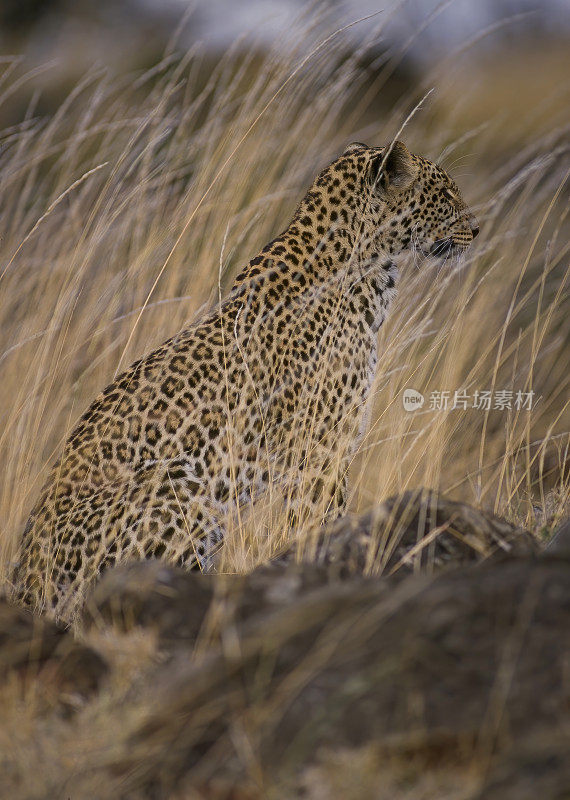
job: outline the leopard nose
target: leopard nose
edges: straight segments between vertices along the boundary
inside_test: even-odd
[[[479,226],[477,221],[474,220],[470,222],[470,226],[473,240],[479,233]]]

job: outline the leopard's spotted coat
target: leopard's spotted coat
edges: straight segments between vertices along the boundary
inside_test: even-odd
[[[345,469],[363,431],[366,405],[376,367],[377,333],[396,290],[398,256],[413,246],[425,254],[464,249],[479,231],[455,184],[443,170],[396,142],[390,149],[354,144],[317,176],[287,228],[256,255],[238,276],[228,298],[211,312],[132,365],[97,397],[72,432],[27,523],[13,581],[22,602],[69,617],[79,602],[84,588],[107,566],[125,558],[159,557],[188,566],[205,565],[223,536],[223,520],[228,510],[254,498],[268,487],[286,493],[291,512],[299,519],[313,521],[345,506]],[[315,477],[298,483],[289,478],[301,472]]]

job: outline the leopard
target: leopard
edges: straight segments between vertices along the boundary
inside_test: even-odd
[[[382,147],[353,142],[318,174],[299,203],[289,224],[239,271],[226,297],[214,303],[189,325],[124,371],[99,394],[72,430],[30,514],[15,563],[12,584],[17,602],[66,622],[74,618],[84,601],[85,593],[101,573],[116,562],[158,558],[185,568],[211,571],[226,534],[228,515],[272,492],[286,508],[289,525],[317,524],[344,513],[348,495],[347,470],[366,430],[378,356],[378,333],[396,294],[402,263],[411,256],[441,261],[462,254],[479,232],[478,221],[463,200],[459,187],[441,166],[411,152],[397,139]]]

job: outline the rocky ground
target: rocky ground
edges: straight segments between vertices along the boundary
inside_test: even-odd
[[[243,798],[480,799],[570,798],[570,681],[570,526],[562,523],[549,548],[541,549],[532,535],[500,519],[431,492],[407,493],[387,500],[366,516],[342,519],[309,535],[275,560],[247,575],[189,575],[157,561],[123,565],[106,574],[88,599],[80,629],[72,633],[5,603],[0,608],[0,670],[3,674],[5,719],[0,756],[6,789],[12,797]]]

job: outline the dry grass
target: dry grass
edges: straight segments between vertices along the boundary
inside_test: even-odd
[[[338,36],[319,48],[317,33],[308,31],[260,62],[236,51],[227,53],[205,86],[195,80],[202,54],[168,55],[155,71],[111,85],[102,74],[90,74],[50,120],[35,120],[32,109],[23,123],[3,134],[0,141],[1,270],[0,275],[1,542],[0,571],[6,573],[24,523],[54,456],[89,401],[119,370],[188,323],[205,303],[215,302],[239,267],[285,225],[311,176],[351,139],[379,144],[390,140],[424,92],[424,85],[414,88],[388,116],[373,116],[371,83],[357,68],[362,53],[348,57]],[[477,119],[468,132],[458,125],[455,107],[439,102],[416,113],[401,136],[412,150],[439,161],[453,173],[481,222],[481,234],[460,266],[410,260],[401,280],[399,297],[381,333],[381,356],[370,428],[350,474],[352,508],[363,509],[393,493],[424,484],[494,510],[521,525],[551,527],[568,506],[570,320],[566,311],[568,278],[568,129],[564,127],[566,102],[559,92],[542,127],[515,152],[504,154],[500,115]],[[71,752],[81,765],[104,762],[107,719],[127,689],[113,686],[82,716],[83,734],[58,719],[48,722],[49,736],[41,736],[31,703],[13,704],[3,697],[14,784],[26,796],[42,797],[47,786],[58,787],[72,771],[60,754]],[[430,391],[459,389],[535,391],[531,411],[428,410]],[[241,521],[228,549],[229,566],[245,570],[283,542],[284,527],[258,514],[253,522]],[[428,398],[422,412],[404,412],[401,397],[406,386],[422,392]],[[425,88],[438,85],[442,70],[424,80]],[[468,105],[470,86],[461,85],[461,102]],[[547,461],[555,491],[543,480]],[[25,770],[33,755],[39,770]],[[11,79],[9,65],[3,64],[5,82]]]
[[[2,217],[1,326],[3,341],[0,357],[2,565],[6,564],[51,461],[86,404],[120,369],[193,319],[204,303],[215,301],[239,266],[285,225],[309,178],[352,138],[379,144],[392,138],[423,91],[447,72],[441,65],[385,119],[370,120],[371,83],[357,68],[366,50],[347,58],[340,34],[323,45],[309,29],[303,38],[292,34],[288,57],[270,52],[263,64],[236,51],[227,53],[205,86],[196,80],[202,54],[170,55],[152,71],[120,85],[109,84],[103,75],[90,74],[49,121],[30,116],[2,136],[0,195]],[[500,148],[501,115],[457,136],[453,110],[427,103],[401,134],[411,148],[450,167],[482,222],[479,240],[458,268],[411,260],[402,277],[399,300],[381,334],[381,358],[372,424],[351,475],[353,507],[368,506],[388,494],[422,484],[446,490],[532,524],[531,500],[545,503],[535,477],[548,450],[564,464],[568,446],[568,371],[565,361],[570,335],[563,303],[567,293],[566,128],[551,113],[545,134],[506,158]],[[409,385],[420,391],[504,389],[536,392],[531,412],[470,410],[404,413],[400,395]],[[12,71],[4,64],[7,86]]]

